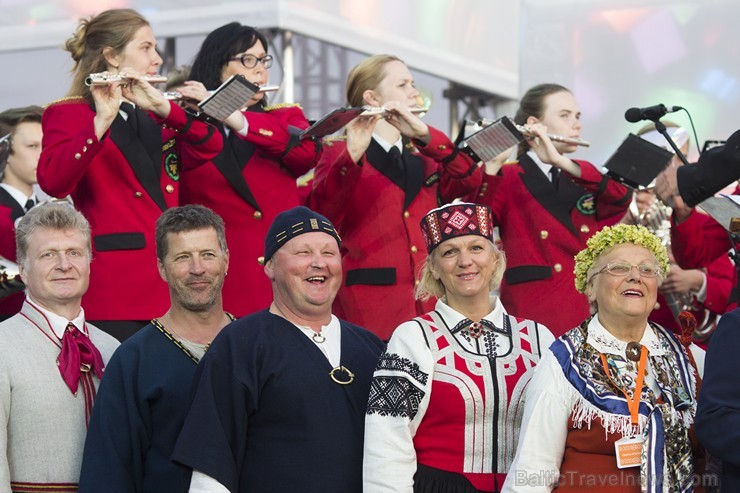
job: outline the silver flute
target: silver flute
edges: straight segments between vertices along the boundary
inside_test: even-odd
[[[106,85],[113,83],[136,78],[137,77],[126,77],[119,74],[113,74],[106,72],[101,72],[99,73],[92,73],[85,79],[85,83],[88,87]],[[167,82],[167,77],[158,75],[142,75],[140,78],[150,83],[162,83]]]
[[[186,99],[179,91],[168,91],[163,93],[163,96],[167,99],[173,101],[178,101]],[[259,92],[273,92],[279,90],[280,86],[276,85],[266,85],[264,86],[259,86]],[[209,96],[216,91],[208,91]]]
[[[392,113],[384,107],[380,106],[381,107],[369,106],[365,106],[365,111],[359,115],[362,116],[373,116],[378,115],[385,116]],[[430,108],[416,107],[410,107],[409,110],[412,114],[420,114],[428,112]]]
[[[590,147],[590,142],[581,139],[575,138],[566,137],[558,135],[548,133],[547,135],[550,140],[564,143],[572,145],[576,145],[586,147]],[[523,134],[527,137],[531,137],[535,135],[531,133],[525,127],[521,125],[515,124],[516,128]],[[480,119],[476,124],[482,127],[485,127],[494,123],[494,120],[484,119]]]

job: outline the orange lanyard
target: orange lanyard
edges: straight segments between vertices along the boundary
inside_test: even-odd
[[[608,367],[608,363],[605,354],[601,353],[600,356],[606,375],[617,388],[623,393],[628,404],[628,408],[630,412],[632,425],[634,427],[639,425],[638,417],[639,406],[644,379],[646,372],[648,350],[645,346],[641,346],[641,353],[637,373],[635,389],[631,398],[629,394],[623,387],[615,382],[612,378]]]

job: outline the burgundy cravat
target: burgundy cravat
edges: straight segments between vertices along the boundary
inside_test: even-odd
[[[97,377],[101,378],[103,373],[104,365],[100,352],[94,345],[88,336],[80,331],[70,322],[67,326],[62,339],[62,347],[61,352],[57,360],[61,375],[65,382],[72,392],[76,394],[82,372],[87,372],[92,370]]]

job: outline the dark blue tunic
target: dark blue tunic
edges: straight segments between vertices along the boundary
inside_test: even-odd
[[[150,323],[123,343],[116,351],[107,365],[95,402],[86,440],[79,486],[79,493],[161,493],[187,491],[191,472],[186,468],[171,462],[170,457],[184,420],[192,378],[196,368],[196,363]]]
[[[368,331],[341,320],[341,364],[356,375],[351,385],[339,385],[330,378],[331,365],[317,346],[291,323],[265,310],[233,322],[218,335],[196,371],[193,400],[172,459],[209,475],[233,492],[265,493],[284,492],[321,493],[361,493],[364,419],[372,373],[384,346],[379,338]]]
[[[723,315],[710,341],[706,355],[704,371],[704,378],[698,399],[698,406],[695,422],[695,428],[698,439],[711,455],[724,461],[721,478],[721,493],[736,493],[740,491],[740,386],[737,379],[740,374],[740,307]]]

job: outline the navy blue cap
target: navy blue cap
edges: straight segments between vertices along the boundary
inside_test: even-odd
[[[264,262],[269,261],[276,251],[291,239],[301,234],[315,232],[322,232],[334,237],[340,247],[341,245],[341,240],[336,230],[331,222],[324,216],[304,206],[298,206],[277,215],[267,233],[265,240]]]

